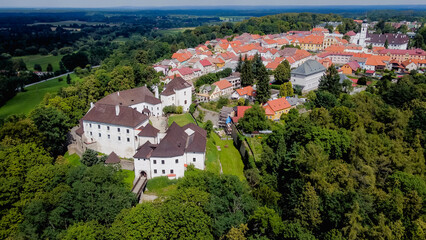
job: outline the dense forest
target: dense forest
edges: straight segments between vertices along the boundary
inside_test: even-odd
[[[262,138],[262,158],[246,161],[244,171],[246,180],[242,181],[235,176],[215,174],[190,168],[184,177],[176,182],[177,190],[167,197],[151,203],[137,204],[135,197],[123,180],[124,176],[121,170],[101,164],[72,166],[64,159],[69,128],[75,126],[93,102],[114,91],[158,83],[160,76],[149,66],[159,59],[168,57],[179,48],[192,47],[209,39],[245,32],[260,33],[278,32],[287,27],[292,30],[303,30],[319,21],[335,21],[339,16],[315,14],[284,14],[247,20],[237,24],[227,23],[215,26],[203,26],[177,34],[163,34],[152,31],[149,36],[134,36],[111,51],[110,55],[103,60],[100,68],[79,73],[83,80],[60,90],[56,95],[46,95],[42,104],[27,116],[11,116],[3,122],[0,128],[0,238],[23,239],[252,239],[426,239],[426,218],[424,202],[426,198],[425,165],[426,123],[426,75],[413,72],[393,83],[391,75],[386,75],[373,86],[369,86],[366,92],[348,96],[331,67],[327,76],[322,79],[320,89],[308,95],[307,113],[292,111],[277,123],[269,122],[273,133]]]

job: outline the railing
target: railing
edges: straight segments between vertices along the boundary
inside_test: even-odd
[[[141,175],[137,180],[134,185],[132,189],[132,192],[136,193],[138,200],[139,200],[147,183],[147,177]]]

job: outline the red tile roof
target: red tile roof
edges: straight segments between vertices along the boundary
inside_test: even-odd
[[[235,117],[232,118],[232,120],[235,124],[236,123],[243,117],[244,117],[245,111],[251,108],[251,106],[238,106],[237,109],[236,113],[237,113]]]
[[[241,96],[244,96],[245,95],[254,97],[255,96],[255,92],[252,86],[246,86],[248,87],[239,88],[241,89],[236,89],[237,93]]]
[[[200,60],[200,64],[204,67],[210,66],[213,64],[211,62],[206,59],[202,59],[204,60]]]
[[[232,84],[228,81],[224,79],[222,80],[221,80],[212,84],[216,85],[221,90],[228,88],[231,88],[232,86]]]
[[[291,107],[290,103],[285,99],[287,98],[278,98],[280,99],[271,100],[267,102],[264,106],[265,110],[265,112],[267,115],[271,115],[271,111],[268,110],[272,110],[272,114],[275,114],[275,112]]]

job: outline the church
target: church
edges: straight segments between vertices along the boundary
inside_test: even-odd
[[[369,33],[368,28],[369,24],[367,22],[363,22],[361,26],[361,32],[354,35],[350,37],[350,43],[359,45],[363,47],[367,47],[371,45],[373,47],[385,47],[386,41],[388,45],[388,49],[407,49],[409,38],[406,34],[391,34],[393,33],[379,34]]]

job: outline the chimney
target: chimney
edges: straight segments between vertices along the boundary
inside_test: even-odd
[[[118,116],[120,112],[120,107],[121,106],[117,105],[115,107],[116,116]]]
[[[117,93],[118,96],[120,96],[119,91]]]
[[[94,103],[92,102],[90,102],[90,108],[91,110],[94,106]]]
[[[154,86],[155,97],[158,98],[159,98],[159,90],[157,85]]]

